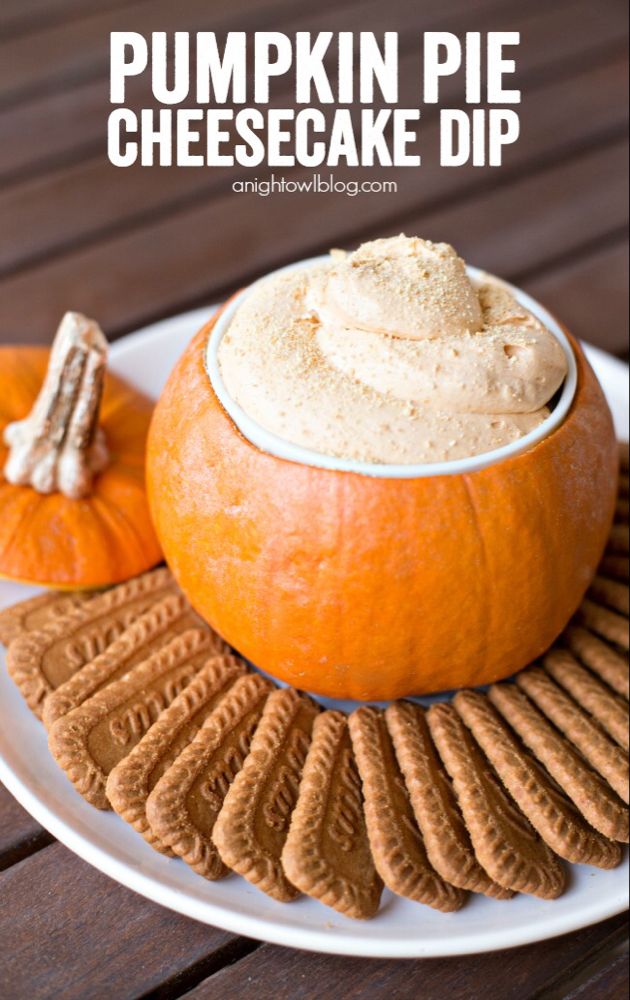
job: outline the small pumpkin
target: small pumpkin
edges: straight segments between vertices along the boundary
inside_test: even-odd
[[[68,313],[62,321],[51,352],[41,347],[0,346],[0,576],[57,588],[91,588],[117,583],[144,571],[161,560],[161,551],[150,519],[144,484],[145,445],[153,403],[118,377],[106,373],[107,342],[96,324],[75,313]]]
[[[316,468],[284,460],[258,450],[241,435],[214,395],[203,361],[212,321],[195,337],[171,375],[153,416],[147,451],[148,492],[154,521],[167,561],[192,604],[223,637],[253,663],[294,686],[336,698],[385,699],[481,684],[508,676],[542,653],[564,628],[591,581],[605,545],[614,509],[617,453],[610,412],[594,374],[576,341],[571,340],[578,366],[578,384],[572,407],[564,423],[531,449],[471,474],[396,480]]]

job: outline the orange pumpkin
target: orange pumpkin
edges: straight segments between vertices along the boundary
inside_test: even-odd
[[[13,485],[2,473],[8,458],[8,449],[2,440],[6,426],[28,415],[40,391],[46,372],[50,353],[46,348],[2,346],[0,350],[0,576],[57,588],[91,588],[119,582],[142,572],[161,560],[161,551],[150,519],[144,484],[145,444],[153,403],[114,375],[106,375],[99,420],[109,452],[108,465],[95,478],[90,495],[80,499],[72,499],[57,491],[44,495],[29,485]]]
[[[203,364],[211,322],[195,337],[172,374],[153,416],[147,452],[148,492],[154,522],[169,565],[195,608],[241,653],[259,667],[297,687],[335,698],[385,699],[486,683],[508,676],[542,653],[562,630],[586,591],[604,548],[613,515],[617,452],[610,414],[598,382],[577,343],[578,386],[570,413],[560,426],[532,449],[471,474],[411,479],[374,478],[293,463],[262,452],[243,438],[216,398]]]

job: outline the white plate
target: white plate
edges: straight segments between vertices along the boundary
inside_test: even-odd
[[[243,935],[303,949],[368,957],[429,957],[481,952],[526,944],[578,929],[623,911],[628,905],[628,860],[618,869],[606,872],[582,866],[571,866],[571,886],[562,898],[548,903],[521,895],[508,902],[497,902],[476,895],[459,913],[445,915],[385,892],[378,916],[370,922],[354,922],[305,897],[291,904],[278,904],[235,875],[213,884],[194,874],[181,860],[167,858],[153,851],[134,830],[112,813],[101,813],[84,802],[49,755],[44,729],[27,708],[3,668],[0,672],[0,779],[28,811],[69,849],[119,882],[158,903],[203,922]],[[112,367],[154,397],[189,339],[211,312],[207,308],[172,318],[121,340],[112,347]],[[607,393],[619,435],[628,434],[628,367],[600,351],[589,347],[587,352]],[[35,592],[32,588],[0,582],[0,606],[9,605]]]

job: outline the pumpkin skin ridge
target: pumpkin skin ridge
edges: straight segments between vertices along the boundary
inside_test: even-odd
[[[106,376],[99,423],[103,427],[110,451],[110,462],[106,469],[95,477],[93,492],[88,499],[74,501],[57,494],[39,496],[31,487],[8,484],[1,473],[8,452],[2,441],[2,430],[8,421],[21,419],[27,415],[41,386],[50,352],[47,347],[0,346],[0,368],[7,387],[0,410],[0,506],[4,515],[0,523],[0,578],[59,590],[96,589],[120,582],[143,572],[160,562],[163,558],[150,518],[144,482],[144,457],[146,437],[153,405],[151,400],[120,377],[108,372]],[[123,532],[116,532],[111,511],[115,507]],[[21,497],[30,495],[33,500],[24,513]],[[97,510],[108,511],[103,518],[96,515]],[[22,512],[28,519],[25,525]]]
[[[39,501],[34,491],[25,487],[20,489],[20,496],[28,506],[20,518],[20,529],[31,518],[35,515],[35,510]],[[5,559],[10,559],[10,551],[13,546],[19,545],[15,532],[7,537],[6,541],[0,550],[0,566],[4,563]],[[11,491],[11,485],[7,483],[3,479],[3,486],[7,485],[7,491]],[[6,577],[8,580],[12,577]]]
[[[92,500],[93,507],[97,510],[101,508],[104,512],[100,515],[99,519],[103,525],[111,524],[111,528],[115,528],[116,523],[120,524],[124,527],[125,535],[125,542],[132,538],[137,552],[137,558],[139,561],[142,557],[143,542],[134,525],[120,508],[117,507],[113,501],[101,494],[95,493]],[[110,537],[115,541],[116,532],[111,530],[109,531]]]
[[[569,334],[579,371],[574,403],[562,424],[525,452],[466,476],[432,476],[422,480],[376,479],[353,473],[318,469],[265,454],[244,438],[214,394],[205,367],[205,344],[218,314],[196,334],[170,377],[152,418],[147,451],[148,498],[167,561],[193,606],[240,653],[262,669],[288,683],[329,697],[380,700],[480,684],[504,678],[542,653],[559,634],[579,604],[599,561],[613,516],[617,453],[610,414],[597,380],[577,344]],[[389,586],[383,600],[377,582],[357,601],[356,571],[344,592],[345,580],[330,592],[330,560],[342,561],[332,541],[341,536],[347,563],[358,555],[343,540],[344,527],[356,517],[356,535],[372,524],[386,500],[408,524],[419,525],[424,539],[427,513],[433,520],[436,545],[429,561],[415,538],[398,544],[398,563],[383,546],[359,546],[359,555],[380,555]],[[488,568],[486,578],[492,582],[492,619],[498,634],[490,640],[479,626],[469,521],[463,513],[462,493],[470,492],[466,506],[498,519],[487,565],[504,565],[501,580]],[[527,551],[513,553],[515,580],[506,579],[505,548],[512,539],[545,555],[543,567],[528,561]],[[420,575],[428,581],[418,598],[398,570],[409,572],[410,557],[419,559]],[[309,536],[304,519],[326,528],[324,541],[307,539],[315,553],[301,550],[298,542]],[[292,573],[291,559],[301,562],[302,579],[316,580],[317,595],[300,590],[299,573]],[[531,526],[523,522],[522,489],[535,502]],[[412,621],[412,605],[436,634],[422,638],[423,626]],[[448,573],[435,574],[436,553],[447,560]],[[513,606],[525,603],[530,620],[519,622]],[[535,540],[543,525],[555,525],[557,530]],[[387,536],[387,515],[383,513],[377,528]],[[406,597],[396,609],[389,590]],[[459,578],[463,574],[473,588],[473,600]],[[536,590],[536,577],[545,579],[544,595]],[[346,497],[343,516],[337,520],[342,493]],[[550,509],[550,503],[562,502],[562,510]],[[448,610],[450,635],[443,621]],[[301,521],[291,506],[302,510]]]

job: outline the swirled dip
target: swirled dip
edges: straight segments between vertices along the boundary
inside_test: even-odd
[[[228,393],[254,421],[281,438],[330,456],[379,463],[421,463],[451,460],[491,451],[523,436],[548,417],[547,404],[566,376],[566,358],[556,338],[502,286],[489,277],[478,287],[471,282],[463,261],[449,245],[401,236],[366,243],[350,255],[334,250],[328,263],[271,277],[263,282],[240,304],[219,347],[219,365]]]

